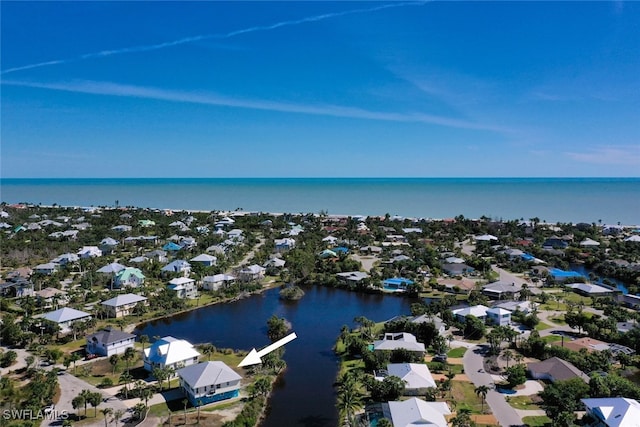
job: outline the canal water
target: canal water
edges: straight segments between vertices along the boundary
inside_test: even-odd
[[[339,363],[332,350],[342,325],[354,326],[353,319],[358,316],[364,316],[375,321],[383,321],[399,314],[409,314],[411,299],[388,295],[375,295],[355,293],[339,289],[316,286],[304,287],[306,294],[300,301],[281,301],[278,296],[278,288],[231,303],[214,305],[142,325],[134,332],[139,335],[144,333],[150,337],[169,335],[196,343],[212,342],[216,347],[240,349],[262,348],[270,343],[266,334],[266,321],[274,314],[289,320],[298,338],[287,345],[284,357],[288,367],[283,377],[275,386],[262,427],[334,427],[338,425],[334,386]]]

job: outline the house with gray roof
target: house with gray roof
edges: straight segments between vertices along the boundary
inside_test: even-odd
[[[527,370],[532,379],[551,381],[553,383],[557,381],[563,381],[575,378],[581,378],[584,382],[588,383],[590,379],[589,376],[577,368],[569,362],[557,357],[553,357],[540,362],[529,363],[527,366]]]
[[[521,286],[513,283],[495,282],[484,286],[483,285],[482,294],[494,299],[514,299],[518,295],[522,288]]]
[[[186,396],[193,406],[195,407],[219,401],[238,397],[242,377],[232,369],[224,363],[220,361],[209,361],[185,367],[177,371],[180,381],[180,386]]]
[[[217,257],[212,255],[206,254],[201,254],[189,260],[193,263],[199,263],[205,266],[206,267],[215,266],[217,263]]]
[[[133,314],[135,307],[139,304],[146,304],[148,298],[135,294],[129,293],[127,294],[123,294],[102,302],[101,305],[105,307],[108,317],[117,318],[123,317],[130,314]]]
[[[183,299],[187,298],[189,299],[193,299],[197,297],[197,286],[195,280],[185,277],[180,277],[171,280],[168,285],[168,289],[175,292],[178,298]]]
[[[125,352],[127,348],[134,348],[136,335],[124,332],[111,327],[102,329],[86,337],[86,352],[89,354],[95,354],[109,357],[115,354],[121,354]]]
[[[414,352],[418,352],[425,353],[425,344],[418,342],[415,336],[409,333],[403,332],[399,332],[397,333],[385,333],[384,338],[373,343],[373,350],[376,351],[403,349]]]
[[[67,333],[71,331],[70,327],[73,322],[89,320],[92,316],[88,313],[68,307],[63,308],[59,309],[52,312],[46,313],[44,315],[38,316],[44,319],[49,320],[59,325],[62,333]]]

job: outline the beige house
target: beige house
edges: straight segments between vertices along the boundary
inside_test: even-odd
[[[117,297],[107,300],[101,303],[107,310],[108,317],[117,318],[123,317],[133,313],[135,307],[139,304],[147,304],[147,298],[134,294],[129,293],[129,294],[118,295]]]

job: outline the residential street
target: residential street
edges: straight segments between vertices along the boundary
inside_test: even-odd
[[[523,425],[522,419],[516,410],[507,403],[504,395],[494,390],[494,382],[492,376],[484,371],[482,352],[487,350],[489,346],[481,345],[472,347],[465,353],[463,359],[464,371],[475,386],[486,385],[490,387],[490,390],[486,397],[486,401],[498,421],[499,425],[504,427],[517,426]]]

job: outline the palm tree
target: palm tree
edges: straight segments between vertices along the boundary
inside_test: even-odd
[[[474,391],[477,396],[481,397],[482,411],[484,414],[484,405],[487,394],[489,390],[488,386],[484,385],[479,385],[481,386],[476,387]]]
[[[142,350],[144,355],[144,353],[145,347],[146,346],[144,345],[149,343],[149,339],[148,335],[142,335],[139,337],[139,341],[142,345]]]
[[[125,351],[121,357],[125,362],[126,363],[127,371],[128,373],[130,370],[130,363],[136,356],[136,351],[131,347],[127,347]]]
[[[116,427],[117,427],[119,421],[122,417],[124,415],[124,411],[122,410],[116,410],[114,414],[114,419]]]
[[[105,423],[105,427],[108,427],[108,415],[110,415],[113,413],[113,409],[108,407],[106,408],[101,409],[101,413],[103,414]]]
[[[114,354],[109,357],[109,362],[112,366],[112,374],[115,374],[120,357],[118,354]]]
[[[453,427],[469,427],[475,425],[471,419],[471,413],[470,409],[466,408],[462,408],[457,411],[456,417],[451,420]]]
[[[189,402],[186,398],[182,400],[184,412],[184,423],[186,426],[187,422],[187,407]]]
[[[125,387],[125,399],[128,399],[128,393],[129,389],[128,387],[129,383],[133,378],[129,372],[123,372],[120,376],[119,381],[120,383],[124,383]]]
[[[363,407],[363,400],[364,394],[360,384],[351,375],[344,375],[341,383],[338,388],[337,405],[341,418],[343,419],[346,425],[353,427],[355,426],[354,418],[355,412]]]
[[[502,357],[506,360],[507,364],[507,370],[509,367],[509,360],[514,356],[513,352],[509,350],[505,350],[503,353]]]

